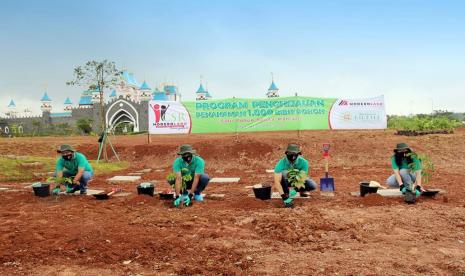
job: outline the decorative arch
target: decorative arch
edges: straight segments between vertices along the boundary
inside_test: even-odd
[[[109,106],[106,112],[105,118],[109,129],[113,129],[117,123],[126,117],[129,122],[133,123],[135,132],[139,131],[139,115],[137,109],[129,102],[123,99],[119,99],[113,103]],[[134,114],[130,114],[132,110]],[[121,103],[124,106],[120,106]]]

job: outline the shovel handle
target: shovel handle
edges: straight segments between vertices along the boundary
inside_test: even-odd
[[[327,177],[329,169],[329,161],[327,157],[325,157],[325,169],[326,177]]]

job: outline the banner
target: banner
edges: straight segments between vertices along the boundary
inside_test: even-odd
[[[194,101],[189,102],[149,101],[149,133],[154,134],[187,133],[216,133],[239,132],[270,131],[301,130],[344,129],[369,129],[386,128],[386,121],[384,101],[382,96],[377,98],[356,100],[304,97],[294,97],[259,99],[234,99]]]
[[[338,99],[334,104],[330,111],[330,117],[329,121],[331,129],[383,129],[387,128],[387,118],[385,110],[384,96],[374,98],[356,99]]]

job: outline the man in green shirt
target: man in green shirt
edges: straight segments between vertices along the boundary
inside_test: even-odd
[[[408,186],[415,184],[415,189],[418,194],[425,190],[422,187],[422,172],[421,174],[422,166],[421,161],[418,157],[409,147],[406,143],[399,143],[394,150],[394,154],[391,158],[391,165],[393,173],[386,181],[389,186],[395,188],[399,188],[404,194]]]
[[[86,194],[87,190],[87,185],[89,181],[93,176],[93,170],[90,164],[85,156],[81,153],[76,151],[69,145],[64,144],[56,151],[62,155],[58,158],[56,162],[56,170],[55,174],[57,178],[68,177],[72,178],[72,184],[67,189],[67,193],[73,193],[80,190],[80,194]],[[54,190],[54,193],[60,192],[58,187],[58,190]]]
[[[199,201],[203,201],[202,192],[206,187],[210,180],[209,176],[205,172],[205,162],[201,157],[197,155],[195,150],[189,145],[182,145],[178,153],[177,153],[180,157],[176,158],[173,164],[173,171],[176,175],[176,178],[174,182],[176,196],[173,203],[176,208],[182,204],[189,205],[192,199]],[[185,176],[190,177],[190,181],[185,181],[186,186],[182,188],[182,177]],[[173,185],[173,182],[169,183]]]
[[[275,167],[274,172],[274,185],[279,192],[283,200],[285,207],[292,207],[293,205],[292,201],[299,191],[301,196],[305,197],[309,195],[309,191],[315,190],[317,186],[315,182],[312,179],[308,178],[308,174],[309,168],[308,161],[304,159],[301,155],[301,150],[299,145],[293,144],[289,144],[285,152],[285,157],[278,161]],[[299,189],[295,188],[289,189],[290,186],[291,188],[291,184],[288,180],[289,176],[289,171],[293,169],[298,170],[299,176],[305,178],[304,187]]]

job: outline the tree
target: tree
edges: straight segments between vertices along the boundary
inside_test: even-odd
[[[82,132],[86,134],[90,134],[92,131],[92,119],[88,118],[81,118],[76,121],[76,125],[78,129],[82,131]]]
[[[41,123],[42,122],[38,120],[34,120],[32,122],[32,126],[34,127],[33,136],[35,136],[36,132],[38,136],[40,133]]]
[[[83,66],[79,66],[74,69],[74,80],[67,82],[66,85],[76,85],[88,87],[89,89],[99,91],[100,97],[100,110],[101,128],[102,132],[106,132],[107,128],[105,119],[104,100],[104,89],[108,89],[113,87],[117,84],[121,71],[116,68],[115,62],[106,60],[100,61],[89,61]],[[106,152],[106,139],[103,139],[101,146],[103,150],[105,162],[109,160]]]

